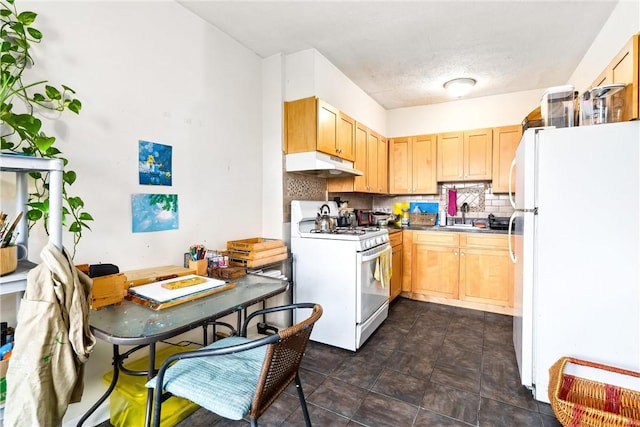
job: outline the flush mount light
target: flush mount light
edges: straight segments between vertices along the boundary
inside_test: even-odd
[[[450,96],[459,98],[468,94],[473,86],[476,84],[476,80],[471,78],[457,78],[446,82],[443,86],[448,92]]]

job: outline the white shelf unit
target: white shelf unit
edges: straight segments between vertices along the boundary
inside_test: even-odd
[[[28,249],[28,223],[26,217],[28,197],[28,173],[33,172],[49,172],[49,241],[57,247],[62,249],[62,191],[63,161],[59,159],[48,159],[17,155],[5,154],[0,154],[0,171],[4,173],[14,173],[16,181],[16,216],[21,210],[24,214],[16,229],[18,233],[16,242],[25,245]],[[0,277],[0,295],[10,294],[22,292],[26,289],[28,271],[36,265],[29,261],[19,261],[17,270],[10,274]]]

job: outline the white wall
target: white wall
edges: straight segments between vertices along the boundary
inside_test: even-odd
[[[414,135],[453,131],[520,124],[527,114],[538,106],[543,90],[534,90],[494,96],[469,99],[424,106],[390,110],[387,113],[387,137]]]
[[[386,111],[369,96],[315,49],[309,49],[288,55],[285,59],[285,73],[286,77],[285,94],[285,100],[294,100],[312,96],[316,96],[370,128],[379,133],[386,135]]]
[[[601,73],[614,57],[630,39],[632,35],[640,31],[640,0],[621,0],[617,5],[614,10],[569,80],[569,84],[573,84],[580,93],[589,88],[596,78]]]
[[[183,263],[183,254],[192,243],[202,243],[212,248],[224,248],[227,240],[259,236],[263,233],[263,146],[262,59],[173,1],[143,2],[21,1],[17,4],[21,11],[32,10],[39,14],[36,27],[44,33],[43,43],[34,48],[36,65],[31,72],[32,79],[43,77],[73,87],[84,106],[80,115],[66,114],[58,121],[44,124],[59,138],[58,143],[79,178],[70,190],[82,197],[95,220],[81,242],[75,259],[76,263],[113,262],[123,270]],[[160,193],[179,194],[179,230],[134,234],[131,230],[131,195],[137,193]],[[137,152],[140,139],[173,146],[173,187],[156,187],[138,185]],[[82,403],[70,405],[66,420],[72,419],[85,411],[106,388],[100,378],[110,367],[110,346],[100,341],[88,363],[85,394]],[[2,300],[2,317],[12,316],[13,298],[5,296]],[[39,263],[38,248],[45,239],[34,237],[29,243],[37,250],[30,258]],[[3,175],[2,200],[12,195],[9,181]],[[65,246],[71,246],[70,236],[65,236]]]
[[[118,2],[116,7],[110,2],[56,2],[19,2],[21,9],[32,8],[39,14],[37,22],[44,35],[43,44],[37,47],[33,78],[44,77],[73,87],[84,106],[80,115],[67,114],[49,127],[59,139],[60,147],[78,174],[78,180],[71,190],[84,198],[87,209],[95,219],[82,241],[75,259],[77,263],[112,262],[125,270],[165,264],[182,264],[182,255],[190,244],[200,242],[212,248],[222,248],[227,240],[261,235],[262,191],[256,184],[262,181],[262,62],[260,58],[174,2]],[[177,193],[179,202],[179,230],[151,233],[131,233],[131,195],[137,193]],[[143,186],[138,184],[137,165],[138,143],[140,139],[173,146],[173,187]],[[70,246],[69,235],[64,245]]]
[[[282,54],[277,54],[263,60],[262,82],[263,86],[263,156],[262,163],[263,167],[262,190],[263,195],[262,226],[264,237],[283,238],[283,227],[284,215],[282,202],[283,198],[283,170],[282,159],[284,150],[283,141],[284,84],[283,80],[284,58]]]

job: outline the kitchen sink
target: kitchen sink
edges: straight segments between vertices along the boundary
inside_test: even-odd
[[[456,224],[454,225],[449,225],[445,226],[445,228],[450,229],[470,229],[475,227],[471,224]]]
[[[488,227],[483,228],[479,227],[476,227],[471,224],[456,224],[454,225],[449,225],[442,228],[445,230],[447,230],[463,232],[490,232],[495,230],[492,230]]]

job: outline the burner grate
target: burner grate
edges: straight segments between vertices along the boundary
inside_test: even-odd
[[[369,232],[379,231],[381,229],[378,227],[337,227],[332,230],[326,230],[312,229],[309,231],[313,234],[322,234],[345,235],[363,235]]]

